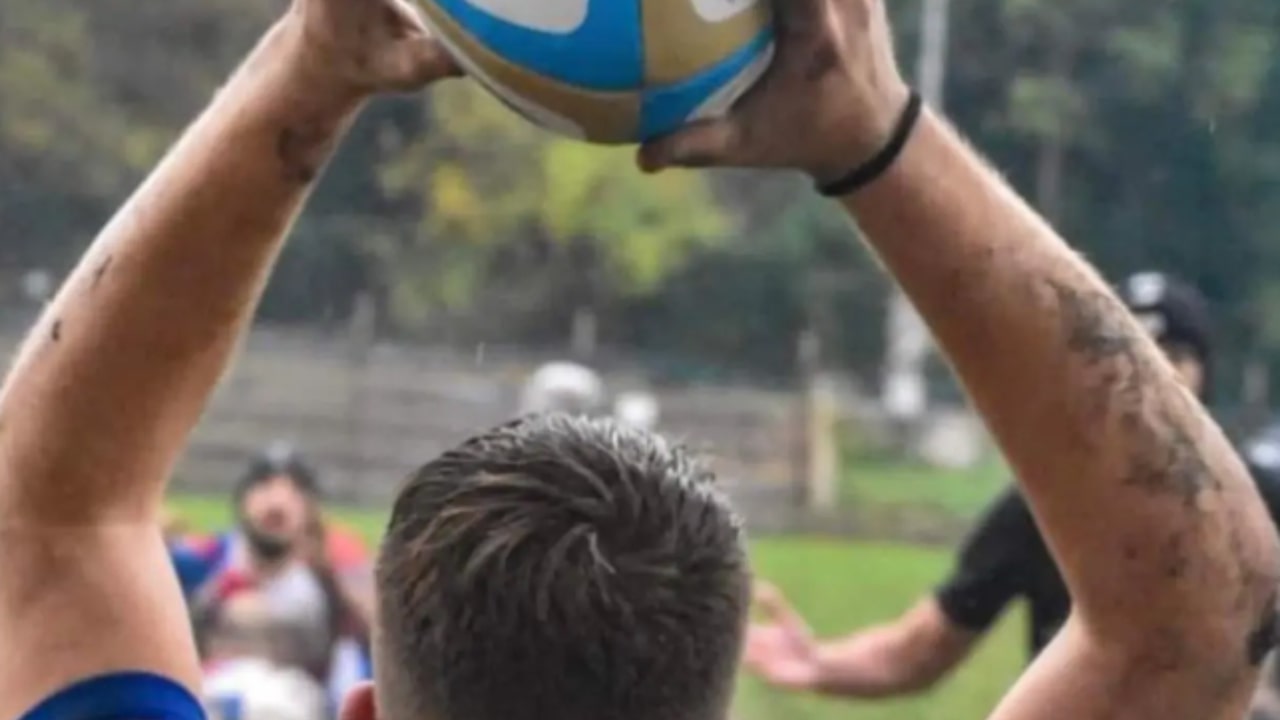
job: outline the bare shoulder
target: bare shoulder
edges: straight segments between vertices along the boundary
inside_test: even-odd
[[[199,671],[185,607],[159,527],[119,526],[89,530],[10,528],[0,532],[0,633],[9,647],[22,647],[22,653],[0,653],[0,717],[19,717],[43,699],[75,682],[120,671],[147,671],[195,689]]]

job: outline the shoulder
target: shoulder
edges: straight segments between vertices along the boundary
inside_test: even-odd
[[[131,672],[104,675],[80,681],[43,700],[22,716],[22,720],[115,720],[119,718],[134,720],[205,720],[206,716],[201,704],[190,691],[174,680],[149,673]]]

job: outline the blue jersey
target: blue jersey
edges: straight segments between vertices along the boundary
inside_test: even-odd
[[[85,680],[68,687],[43,701],[23,716],[21,720],[206,720],[206,715],[199,701],[186,689],[172,680],[148,673],[131,672],[105,675]]]

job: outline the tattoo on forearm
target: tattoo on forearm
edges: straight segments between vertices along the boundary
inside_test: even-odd
[[[1134,437],[1132,464],[1124,480],[1126,484],[1151,492],[1178,494],[1190,510],[1203,490],[1220,488],[1219,481],[1210,470],[1189,426],[1195,414],[1194,402],[1187,394],[1171,391],[1168,379],[1161,378],[1153,355],[1128,312],[1118,300],[1103,292],[1085,291],[1052,281],[1050,285],[1061,311],[1068,349],[1098,369],[1100,376],[1088,411],[1100,421],[1113,416],[1122,430]]]
[[[1093,422],[1117,425],[1130,441],[1128,468],[1121,482],[1150,494],[1177,497],[1188,513],[1186,529],[1173,532],[1153,559],[1164,576],[1177,580],[1188,576],[1193,554],[1191,546],[1200,536],[1193,518],[1203,493],[1221,491],[1223,486],[1197,438],[1196,425],[1202,412],[1192,395],[1175,387],[1170,372],[1158,366],[1159,358],[1119,300],[1104,292],[1084,290],[1053,281],[1048,284],[1060,310],[1067,349],[1098,374],[1084,410]],[[1237,609],[1244,610],[1253,604],[1260,583],[1273,584],[1273,578],[1263,576],[1248,562],[1242,527],[1229,527],[1225,555],[1235,567],[1238,586]],[[1274,597],[1262,611],[1244,643],[1246,660],[1256,668],[1280,642],[1280,625]],[[1126,547],[1124,553],[1131,561],[1138,558],[1138,548]]]

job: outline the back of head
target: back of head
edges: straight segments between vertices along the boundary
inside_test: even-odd
[[[379,564],[380,619],[379,661],[380,711],[386,720],[427,717],[442,720],[720,720],[728,708],[749,602],[750,580],[741,524],[709,474],[681,451],[653,435],[610,422],[553,415],[528,418],[475,437],[422,468],[410,480],[396,502]]]

